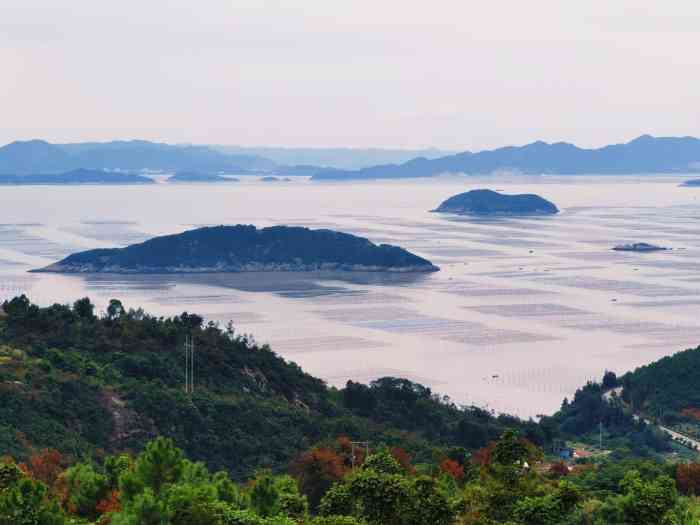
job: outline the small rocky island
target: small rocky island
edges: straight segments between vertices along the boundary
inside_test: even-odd
[[[81,168],[62,173],[40,174],[0,175],[0,184],[13,185],[67,185],[90,184],[119,185],[144,184],[155,184],[154,180],[150,178],[136,174],[121,172],[113,172],[101,170],[85,169]]]
[[[214,183],[237,182],[240,180],[232,177],[226,177],[216,174],[185,171],[186,172],[178,172],[167,179],[168,183],[196,182],[207,183]]]
[[[456,195],[442,202],[438,208],[431,211],[442,213],[451,213],[465,215],[494,215],[498,216],[509,215],[549,215],[558,213],[557,206],[538,195],[530,194],[508,195],[486,189],[478,189]]]
[[[638,242],[640,243],[624,244],[618,245],[612,248],[612,250],[617,251],[644,252],[648,252],[668,250],[668,248],[655,245],[643,242]]]
[[[158,237],[123,248],[98,249],[77,253],[47,267],[31,271],[62,273],[125,273],[136,274],[159,273],[194,273],[272,271],[317,271],[430,272],[440,270],[429,261],[398,247],[384,244],[376,245],[365,238],[325,229],[313,230],[301,227],[278,226],[259,229],[251,225],[201,227],[178,234]]]

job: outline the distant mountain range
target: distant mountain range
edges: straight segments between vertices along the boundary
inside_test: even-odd
[[[259,156],[226,154],[204,146],[180,146],[137,140],[99,143],[55,144],[40,140],[14,142],[0,148],[0,174],[9,175],[42,173],[47,174],[64,172],[80,168],[103,170],[145,170],[222,172],[271,171],[276,167],[275,163]]]
[[[232,173],[265,172],[288,176],[310,176],[329,168],[354,169],[385,163],[401,163],[417,157],[436,158],[446,155],[451,152],[436,149],[414,150],[335,148],[292,148],[183,145],[174,145],[137,140],[64,144],[55,144],[40,140],[15,141],[0,148],[0,175],[13,175],[61,173],[80,168],[110,170],[195,171],[205,173],[228,172]]]
[[[540,141],[520,147],[512,146],[477,152],[465,152],[448,155],[439,150],[330,149],[298,148],[245,148],[234,146],[208,146],[174,145],[137,140],[98,143],[54,144],[41,140],[14,142],[0,148],[0,175],[53,174],[79,169],[118,171],[152,170],[157,171],[245,174],[273,174],[283,176],[312,176],[314,180],[337,180],[429,177],[446,173],[487,174],[506,172],[525,174],[610,174],[689,173],[700,171],[700,139],[689,137],[655,137],[644,135],[627,143],[611,145],[596,149],[584,149],[565,142],[547,143]]]
[[[289,166],[298,167],[316,167],[354,170],[382,164],[395,163],[403,163],[415,158],[421,157],[429,159],[439,158],[456,152],[431,148],[414,150],[375,148],[320,148],[264,147],[252,147],[211,145],[213,149],[228,154],[260,156],[271,160],[278,164],[287,167],[284,174],[295,175],[290,170]]]
[[[416,158],[401,164],[385,164],[357,170],[345,170],[329,169],[318,172],[313,176],[313,180],[335,180],[428,177],[446,173],[489,174],[505,171],[526,174],[632,174],[655,173],[687,173],[700,171],[700,139],[689,137],[655,137],[644,135],[627,143],[606,146],[598,149],[584,149],[566,142],[548,143],[540,141],[520,147],[510,146],[476,153],[466,152],[434,159]]]

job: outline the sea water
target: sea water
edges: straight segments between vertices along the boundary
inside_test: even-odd
[[[24,293],[39,304],[67,303],[88,295],[102,311],[111,297],[160,316],[192,311],[248,334],[332,385],[343,385],[347,380],[368,381],[383,376],[401,376],[424,384],[462,404],[474,404],[527,417],[552,412],[585,381],[600,378],[606,369],[620,373],[700,343],[700,237],[697,226],[700,215],[700,188],[678,187],[684,176],[469,177],[455,176],[432,179],[317,184],[306,179],[265,184],[252,177],[232,184],[157,184],[150,186],[0,186],[0,299]],[[26,273],[81,250],[128,245],[155,236],[208,225],[239,224],[325,227],[370,238],[373,242],[396,244],[433,261],[442,271],[430,274],[401,275],[370,273],[299,274],[119,275],[67,275]],[[554,202],[562,213],[549,217],[483,219],[429,213],[445,198],[478,187],[513,193],[535,193]],[[674,249],[655,253],[612,252],[615,244],[647,241]]]

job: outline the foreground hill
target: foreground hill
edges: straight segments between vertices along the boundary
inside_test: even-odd
[[[420,458],[431,458],[433,447],[460,446],[475,450],[498,436],[506,428],[518,428],[533,442],[543,444],[546,438],[537,424],[504,416],[496,417],[480,408],[456,406],[419,385],[406,380],[385,377],[368,386],[350,382],[344,390],[336,391],[247,337],[203,323],[201,316],[186,313],[170,318],[155,318],[139,310],[127,310],[114,299],[103,317],[94,316],[92,304],[85,298],[72,306],[57,305],[41,309],[21,296],[1,305],[0,328],[0,452],[20,458],[47,446],[74,456],[96,457],[107,451],[138,450],[158,434],[171,437],[192,459],[204,461],[212,468],[223,468],[241,477],[263,466],[284,469],[291,458],[317,441],[344,435],[357,439],[402,446]],[[196,350],[194,395],[188,397],[183,390],[184,366],[183,341],[191,333]]]
[[[14,142],[0,148],[0,174],[57,173],[79,168],[139,170],[143,169],[158,170],[195,170],[208,171],[267,170],[274,168],[275,163],[259,156],[225,154],[205,146],[186,146],[165,144],[139,140],[98,143],[53,144],[40,140]]]
[[[485,189],[470,191],[453,196],[441,203],[439,207],[432,211],[443,213],[486,215],[546,215],[558,213],[558,209],[554,204],[539,196],[533,194],[507,195]]]
[[[627,143],[611,145],[596,149],[584,149],[565,142],[547,143],[540,141],[520,147],[507,147],[473,153],[467,152],[435,159],[417,158],[401,164],[388,164],[356,170],[327,170],[313,175],[314,180],[369,179],[414,177],[428,177],[446,173],[487,174],[503,170],[529,174],[630,174],[676,172],[685,173],[700,170],[700,139],[689,137],[655,137],[644,135]]]
[[[364,238],[329,230],[313,230],[305,228],[280,226],[258,229],[254,226],[237,225],[199,228],[179,234],[159,237],[120,249],[97,249],[71,255],[59,262],[37,271],[65,273],[98,272],[121,273],[234,272],[249,271],[300,271],[335,270],[421,272],[438,270],[430,262],[398,247],[387,245],[376,245]]]
[[[56,174],[37,174],[15,175],[0,175],[0,184],[17,185],[50,184],[70,185],[75,184],[154,184],[153,180],[147,177],[134,174],[117,172],[109,172],[102,170],[77,169],[68,172]]]

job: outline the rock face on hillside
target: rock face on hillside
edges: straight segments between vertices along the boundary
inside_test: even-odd
[[[486,189],[479,189],[459,194],[449,198],[440,204],[433,212],[473,215],[546,215],[555,214],[559,211],[554,204],[535,194],[507,195]]]
[[[159,237],[124,248],[100,249],[77,253],[47,267],[33,271],[63,273],[192,273],[270,271],[314,271],[321,270],[411,272],[429,272],[439,270],[431,262],[396,246],[375,244],[364,238],[330,230],[313,230],[301,227],[279,226],[259,229],[251,225],[202,227],[179,234]]]

